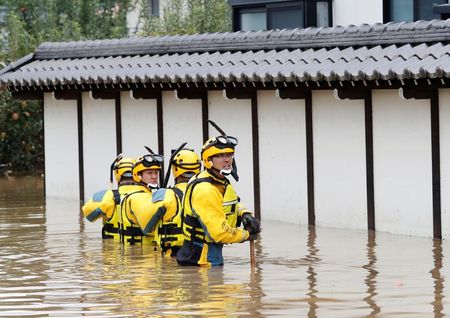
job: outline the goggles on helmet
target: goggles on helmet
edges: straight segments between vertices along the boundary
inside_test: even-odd
[[[233,150],[236,145],[237,147],[238,142],[237,138],[230,136],[218,136],[207,145],[207,148],[214,146],[220,149],[229,148],[233,148]]]
[[[154,154],[153,155],[149,154],[148,155],[144,155],[142,158],[142,165],[145,167],[150,167],[156,165],[161,165],[161,164],[163,161],[164,160],[162,155]]]

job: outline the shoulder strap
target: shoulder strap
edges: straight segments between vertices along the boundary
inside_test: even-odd
[[[178,197],[179,201],[182,202],[184,194],[183,191],[175,187],[172,188],[172,189],[177,197]]]
[[[197,178],[191,181],[188,185],[192,185],[192,186],[202,182],[208,182],[212,183],[214,182],[213,178],[209,177],[206,177],[202,178]]]
[[[131,195],[138,193],[142,193],[146,191],[140,190],[132,192],[129,193],[126,193],[121,202],[121,209],[123,209],[125,205],[126,203],[127,205],[128,199]],[[125,214],[128,219],[131,222],[129,223],[133,223],[129,219],[127,215],[128,214]]]
[[[115,204],[117,205],[120,204],[120,194],[118,189],[114,189],[113,191],[112,189]]]

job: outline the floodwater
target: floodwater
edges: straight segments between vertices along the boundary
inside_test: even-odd
[[[0,317],[203,317],[382,317],[442,317],[450,315],[450,268],[445,256],[450,254],[449,242],[422,238],[303,226],[264,220],[261,239],[255,243],[256,265],[250,266],[249,242],[224,247],[225,266],[211,269],[178,266],[175,260],[163,256],[149,248],[139,246],[125,247],[100,239],[100,224],[86,222],[80,214],[78,202],[49,200],[45,203],[42,193],[42,178],[25,177],[12,180],[0,178]]]

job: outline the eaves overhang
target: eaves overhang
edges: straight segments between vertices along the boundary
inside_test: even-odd
[[[83,87],[157,86],[167,88],[193,85],[207,87],[214,87],[229,83],[259,86],[265,86],[271,83],[292,83],[296,84],[329,83],[340,85],[350,82],[362,82],[436,80],[445,83],[450,74],[450,20],[435,20],[410,23],[396,23],[324,28],[205,34],[72,42],[42,43],[34,53],[12,64],[0,71],[0,84],[11,90],[59,90]]]

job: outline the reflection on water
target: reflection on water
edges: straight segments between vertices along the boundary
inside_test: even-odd
[[[309,318],[317,317],[316,312],[317,307],[318,309],[317,299],[317,295],[318,290],[316,288],[316,281],[317,283],[316,277],[317,275],[314,270],[315,265],[321,260],[317,256],[319,251],[316,247],[316,232],[314,226],[309,226],[308,229],[308,241],[307,239],[308,253],[305,259],[308,259],[310,263],[307,268],[308,277],[308,291],[307,295],[309,296],[308,302],[309,306],[308,317]]]
[[[362,231],[349,231],[301,226],[265,220],[261,240],[255,242],[256,266],[250,267],[249,243],[226,246],[224,252],[226,263],[224,267],[208,269],[178,266],[172,258],[162,256],[148,247],[136,246],[125,247],[100,239],[100,224],[85,222],[79,213],[79,203],[59,200],[45,200],[42,196],[42,179],[28,177],[10,181],[0,178],[0,317],[80,317],[160,317],[164,316],[269,317],[273,316],[318,317],[442,317],[449,314],[448,265],[443,261],[450,251],[448,242]]]
[[[377,294],[376,289],[376,279],[378,273],[376,269],[376,260],[377,262],[375,251],[376,244],[374,231],[368,231],[367,240],[367,255],[368,263],[362,267],[368,272],[365,281],[367,288],[367,296],[363,299],[372,310],[367,317],[376,317],[377,314],[380,313],[380,308],[376,303],[375,298]]]
[[[443,267],[442,261],[443,257],[442,252],[442,241],[438,240],[433,240],[433,252],[434,266],[430,271],[434,284],[434,298],[432,303],[433,307],[434,317],[444,317],[443,310],[443,302],[444,294],[443,296],[444,282],[444,276],[440,274]]]

